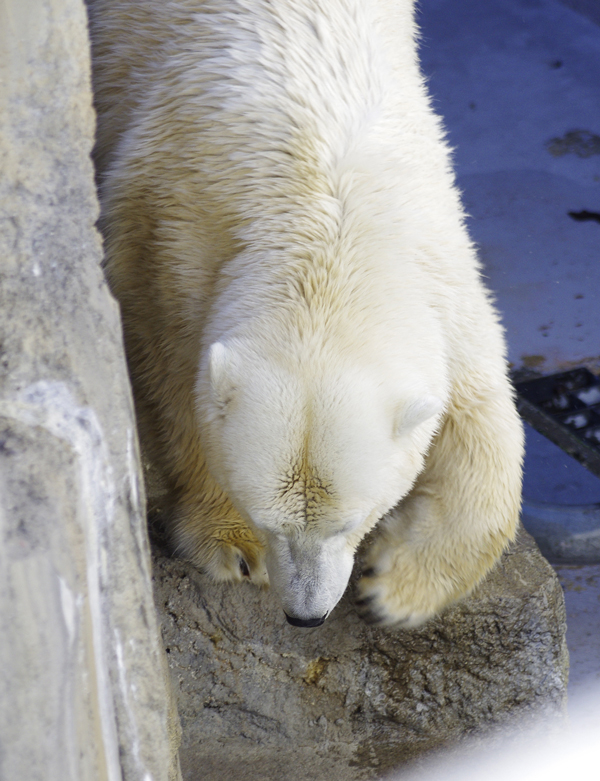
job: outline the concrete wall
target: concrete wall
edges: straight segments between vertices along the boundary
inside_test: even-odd
[[[102,245],[94,226],[98,211],[90,158],[94,129],[86,16],[82,0],[1,0],[0,9],[0,778],[4,781],[164,780],[178,778],[178,763],[173,747],[174,724],[168,720],[169,693],[150,585],[150,560],[144,520],[145,504],[131,400],[123,352],[118,309],[107,288],[100,267]]]

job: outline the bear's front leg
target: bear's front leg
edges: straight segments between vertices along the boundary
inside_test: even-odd
[[[268,586],[269,580],[265,563],[264,546],[252,529],[244,521],[229,503],[205,497],[200,501],[195,497],[184,497],[178,504],[172,515],[171,543],[175,554],[191,562],[199,569],[206,572],[216,581],[237,581],[248,580],[258,586]]]
[[[407,628],[417,626],[438,613],[446,606],[469,593],[491,569],[515,534],[520,508],[523,438],[522,427],[509,390],[502,390],[485,399],[480,399],[466,406],[452,406],[433,444],[424,469],[409,495],[381,521],[374,543],[367,552],[363,574],[358,586],[358,607],[366,621],[387,625],[397,624]]]

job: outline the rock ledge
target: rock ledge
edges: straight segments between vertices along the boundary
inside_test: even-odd
[[[569,659],[565,640],[566,622],[563,595],[555,574],[526,532],[521,532],[517,542],[472,596],[420,630],[392,631],[368,627],[358,619],[348,593],[322,628],[298,629],[287,624],[273,594],[247,586],[215,585],[188,564],[155,555],[155,595],[183,729],[181,760],[184,779],[248,779],[263,778],[302,781],[337,778],[374,779],[429,751],[477,735],[488,736],[518,719],[563,712]]]

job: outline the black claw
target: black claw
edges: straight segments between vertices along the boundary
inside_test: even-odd
[[[239,561],[240,570],[243,576],[246,577],[250,578],[250,571],[247,562],[242,558],[240,558]]]
[[[371,611],[367,611],[360,616],[364,622],[370,625],[373,626],[383,623],[384,617],[379,614],[375,613]]]
[[[355,602],[358,616],[369,625],[376,625],[380,623],[384,620],[384,617],[376,607],[369,607],[377,598],[373,596],[369,596]]]
[[[362,577],[366,577],[369,578],[374,576],[375,574],[375,568],[371,567],[362,571]]]
[[[361,607],[368,605],[374,601],[376,596],[370,595],[359,599],[355,600],[355,605]]]

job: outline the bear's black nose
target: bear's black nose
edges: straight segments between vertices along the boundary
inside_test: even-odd
[[[304,619],[291,616],[285,613],[287,621],[291,624],[298,627],[314,627],[319,626],[323,624],[328,614],[318,618]]]

